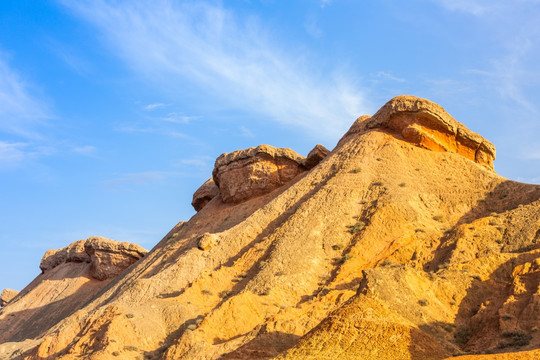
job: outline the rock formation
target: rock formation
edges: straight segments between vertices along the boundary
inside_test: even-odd
[[[196,211],[200,211],[207,203],[219,194],[219,190],[215,183],[213,179],[209,179],[195,191],[191,205],[192,205]]]
[[[219,190],[224,203],[238,203],[257,196],[265,194],[285,184],[305,170],[303,163],[304,158],[290,149],[273,147],[266,145],[261,145],[257,147],[223,154],[217,158],[213,172],[213,179]]]
[[[92,256],[81,243],[49,255],[42,263],[43,272],[6,307],[0,310],[0,358],[37,360],[50,359],[248,359],[490,359],[540,359],[540,186],[506,180],[493,171],[494,146],[456,121],[439,106],[424,99],[402,96],[392,99],[373,116],[361,116],[329,154],[319,148],[306,159],[289,150],[263,146],[222,155],[218,159],[212,176],[220,195],[210,185],[193,198],[200,210],[188,221],[177,224],[148,254],[117,276],[100,282],[91,275]]]
[[[304,167],[308,168],[306,169],[311,169],[320,163],[330,152],[328,149],[326,149],[323,145],[317,144],[309,153],[305,160],[303,162]]]
[[[9,289],[4,289],[0,295],[0,307],[3,307],[7,305],[7,304],[20,292],[15,290]]]
[[[71,262],[82,262],[91,263],[91,276],[98,280],[102,280],[114,277],[144,256],[148,251],[135,244],[124,242],[119,242],[101,237],[94,236],[84,240],[77,241],[59,250],[50,250],[46,252],[41,261],[40,265],[40,269],[44,272],[56,267],[61,264]]]

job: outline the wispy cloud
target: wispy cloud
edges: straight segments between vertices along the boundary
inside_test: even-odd
[[[255,136],[252,131],[251,132],[248,128],[244,126],[240,126],[239,129],[241,135],[245,137],[251,138],[255,137]]]
[[[162,127],[152,127],[136,125],[125,124],[115,127],[115,130],[118,131],[128,133],[151,134],[155,134],[163,136],[193,140],[190,136],[184,133],[175,130]]]
[[[102,184],[111,189],[116,189],[121,186],[130,185],[136,185],[140,186],[158,182],[162,181],[168,178],[175,177],[183,176],[184,174],[179,172],[161,171],[144,171],[146,172],[126,173],[121,175],[115,178],[108,180],[104,181]]]
[[[168,115],[162,118],[161,119],[161,120],[172,123],[181,124],[187,124],[194,120],[199,119],[200,119],[200,116],[188,116],[177,113],[169,113]]]
[[[207,169],[213,167],[213,165],[214,159],[208,156],[196,156],[196,157],[189,159],[183,159],[179,161],[179,165],[187,165],[195,167],[202,169]]]
[[[395,76],[388,72],[380,71],[373,75],[375,78],[389,80],[397,82],[405,82],[406,80],[407,79]]]
[[[77,146],[72,148],[72,151],[75,153],[88,156],[93,155],[97,152],[97,151],[96,147],[89,145],[84,145],[82,146]]]
[[[335,72],[334,76],[325,74],[312,63],[306,54],[297,50],[276,45],[257,18],[241,19],[235,13],[220,6],[200,3],[174,3],[163,0],[150,3],[142,1],[66,1],[62,3],[101,30],[119,56],[136,71],[147,76],[150,81],[158,81],[170,88],[185,80],[234,107],[266,116],[278,122],[307,129],[322,135],[339,136],[358,114],[368,112],[366,99],[352,73]]]
[[[5,58],[5,56],[0,50],[0,132],[2,132],[27,138],[39,138],[40,135],[35,126],[42,125],[45,119],[49,117],[47,106],[30,93],[28,84],[21,78],[17,72],[10,67]]]
[[[166,107],[167,105],[163,103],[152,103],[154,104],[149,104],[143,107],[143,109],[147,111],[152,111],[161,108]]]

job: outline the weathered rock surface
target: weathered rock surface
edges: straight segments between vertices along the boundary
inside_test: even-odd
[[[322,145],[318,144],[309,152],[309,153],[307,157],[304,159],[303,164],[308,170],[312,169],[314,167],[320,163],[320,162],[331,152]]]
[[[147,358],[164,360],[229,359],[394,359],[398,360],[471,359],[539,359],[540,342],[540,186],[513,182],[488,169],[495,153],[490,144],[447,117],[438,106],[419,98],[397,97],[375,115],[361,117],[324,160],[307,172],[304,158],[292,156],[296,174],[276,191],[253,193],[249,179],[265,179],[279,171],[275,154],[280,149],[265,149],[259,157],[255,148],[224,155],[217,160],[214,178],[220,189],[230,187],[228,203],[213,199],[188,221],[177,224],[145,257],[115,278],[98,281],[91,274],[91,262],[64,262],[69,258],[86,258],[79,245],[49,263],[46,270],[8,306],[0,310],[0,359],[80,359]]]
[[[452,117],[439,105],[428,100],[405,95],[396,97],[387,102],[374,116],[363,116],[359,118],[346,135],[357,133],[379,128],[395,133],[407,141],[424,148],[443,152],[447,151],[459,154],[493,171],[493,162],[495,158],[495,146],[480,135],[471,131]]]
[[[0,307],[3,307],[7,305],[19,292],[20,291],[9,289],[4,289],[0,295]]]
[[[220,191],[223,202],[228,203],[238,203],[267,193],[287,183],[306,169],[303,165],[304,158],[292,150],[285,148],[277,148],[267,145],[261,145],[254,148],[250,148],[220,155],[216,160],[213,172],[213,179]]]
[[[202,185],[197,189],[193,196],[193,199],[191,204],[197,212],[201,210],[207,203],[219,194],[219,189],[216,185],[213,179],[209,179]]]
[[[40,265],[40,269],[44,272],[65,263],[72,262],[82,262],[91,263],[92,267],[91,275],[98,280],[102,280],[116,276],[126,268],[144,256],[148,252],[138,245],[126,242],[119,242],[105,238],[95,236],[87,239],[77,241],[61,249],[55,250],[48,250],[42,259]]]

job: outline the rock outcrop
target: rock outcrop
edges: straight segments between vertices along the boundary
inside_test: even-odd
[[[95,279],[102,280],[116,276],[126,268],[137,261],[145,255],[147,251],[138,245],[126,242],[119,242],[101,237],[94,236],[84,240],[79,240],[61,249],[47,251],[43,257],[40,264],[40,269],[45,272],[64,263],[73,262],[84,262],[92,264],[92,270],[91,274]]]
[[[461,155],[493,171],[493,162],[495,158],[495,146],[480,135],[471,131],[452,117],[439,105],[428,100],[406,95],[396,97],[387,102],[374,116],[363,116],[359,118],[346,135],[368,131],[372,129],[384,129],[420,147],[441,152],[453,152]]]
[[[10,289],[4,289],[0,295],[0,307],[4,307],[5,306],[19,293],[19,291]]]
[[[320,144],[317,144],[309,153],[307,157],[304,159],[303,163],[304,167],[305,167],[309,170],[311,169],[320,163],[330,152],[330,151]]]
[[[213,179],[209,179],[202,185],[197,189],[193,196],[193,199],[191,204],[197,212],[201,210],[207,203],[219,194],[219,190],[215,183]]]
[[[496,151],[491,144],[450,117],[439,106],[421,98],[396,97],[373,116],[361,116],[328,155],[319,147],[306,159],[290,151],[263,146],[222,155],[217,159],[213,179],[220,195],[209,186],[196,197],[204,208],[187,221],[178,223],[147,255],[116,277],[100,281],[93,274],[92,261],[104,247],[93,244],[90,251],[84,242],[50,254],[42,263],[43,272],[6,307],[0,310],[0,358],[33,360],[86,358],[91,360],[148,358],[164,360],[217,359],[270,360],[317,359],[470,360],[539,359],[540,351],[540,186],[507,180],[491,170]],[[317,165],[310,169],[310,156]]]
[[[303,165],[304,158],[292,150],[285,148],[277,148],[267,145],[260,146],[223,154],[216,159],[213,175],[213,179],[220,191],[223,202],[228,203],[238,203],[267,193],[287,183],[306,169]]]

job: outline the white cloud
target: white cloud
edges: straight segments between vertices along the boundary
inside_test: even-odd
[[[3,55],[0,51],[0,131],[6,133],[13,134],[27,138],[39,138],[40,136],[36,130],[36,126],[43,123],[43,120],[49,117],[44,103],[39,101],[32,95],[28,89],[28,85],[22,79],[8,64],[5,60]]]
[[[247,127],[243,126],[241,126],[239,127],[240,133],[241,135],[245,137],[251,138],[255,137],[255,136],[252,131],[250,131]]]
[[[184,3],[178,4],[163,0],[153,2],[135,1],[126,2],[90,1],[72,1],[64,0],[64,4],[78,15],[89,21],[103,31],[111,46],[134,70],[165,88],[171,88],[186,80],[233,107],[267,116],[278,122],[307,129],[322,136],[338,137],[360,113],[368,113],[364,95],[350,73],[328,76],[310,62],[306,55],[298,50],[285,49],[273,42],[255,18],[240,19],[232,12],[220,6],[198,3]]]
[[[0,164],[9,164],[18,163],[22,161],[26,156],[25,149],[28,145],[25,143],[12,143],[8,142],[0,141]]]
[[[97,150],[94,146],[88,145],[84,145],[84,146],[73,147],[72,151],[78,154],[85,155],[90,156],[88,155],[93,155],[95,154]]]
[[[380,71],[375,74],[374,73],[374,77],[393,81],[398,82],[405,82],[406,80],[406,79],[395,76],[388,72]]]
[[[160,103],[155,103],[151,104],[145,105],[143,109],[147,111],[152,111],[167,106],[166,104]]]
[[[433,0],[438,3],[447,9],[453,11],[458,11],[475,15],[482,15],[488,11],[490,3],[494,5],[492,0]]]
[[[193,120],[199,119],[201,117],[199,116],[187,116],[177,113],[169,113],[167,116],[162,118],[162,120],[167,122],[179,124],[187,124],[191,122]]]

